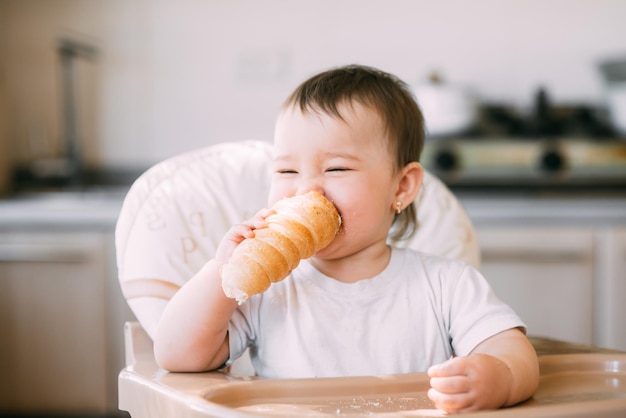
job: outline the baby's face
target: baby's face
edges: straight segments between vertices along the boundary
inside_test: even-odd
[[[281,198],[303,194],[314,189],[323,194],[336,205],[342,218],[342,228],[336,240],[322,252],[318,253],[318,257],[337,257],[358,251],[360,247],[370,245],[376,242],[385,241],[394,216],[395,194],[398,187],[398,175],[394,167],[387,136],[380,118],[376,112],[357,103],[354,107],[343,106],[339,108],[344,120],[318,113],[303,113],[297,108],[289,107],[280,114],[276,125],[274,142],[275,150],[272,184],[268,202],[270,206]]]

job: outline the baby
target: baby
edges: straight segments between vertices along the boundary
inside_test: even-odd
[[[253,365],[260,377],[280,378],[372,375],[429,372],[431,387],[428,394],[437,407],[448,412],[465,412],[513,405],[530,397],[538,387],[539,373],[537,355],[525,335],[524,324],[508,306],[497,299],[480,272],[465,263],[394,247],[391,243],[411,236],[417,227],[414,203],[424,175],[419,160],[424,138],[424,119],[407,85],[390,74],[365,66],[347,66],[323,72],[305,81],[288,97],[276,121],[272,183],[268,201],[268,208],[282,198],[317,190],[335,204],[342,218],[341,229],[332,243],[309,259],[304,261],[285,279],[240,305],[225,296],[221,286],[220,270],[239,243],[264,225],[270,211],[265,209],[246,222],[232,227],[223,239],[215,255],[168,303],[155,336],[155,356],[160,366],[170,371],[201,371],[217,369],[230,363],[249,348]]]

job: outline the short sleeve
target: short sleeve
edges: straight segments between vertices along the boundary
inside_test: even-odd
[[[457,280],[450,283],[448,306],[449,318],[449,333],[453,350],[456,355],[464,356],[469,354],[478,344],[497,333],[514,328],[520,328],[525,332],[526,326],[513,309],[498,298],[487,281],[478,270],[468,265],[461,265]]]

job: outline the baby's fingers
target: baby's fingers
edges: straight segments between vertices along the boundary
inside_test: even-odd
[[[439,392],[443,394],[454,394],[467,393],[471,389],[469,380],[464,376],[454,376],[450,377],[434,377],[430,379],[430,384],[432,388]]]
[[[465,361],[463,357],[456,357],[448,360],[442,363],[437,364],[430,367],[427,372],[430,377],[446,377],[453,376],[462,375],[466,374],[466,368]]]
[[[434,402],[436,407],[449,413],[453,413],[462,411],[472,405],[471,387],[471,383],[466,374],[465,363],[463,359],[458,357],[433,366],[428,370],[428,374],[431,378],[430,380],[431,388],[428,392],[429,398]]]
[[[467,394],[448,394],[442,393],[432,388],[426,393],[433,403],[434,403],[436,408],[444,411],[448,413],[456,413],[464,411],[471,406],[471,401]]]
[[[254,237],[254,229],[255,229],[254,225],[239,224],[234,226],[227,232],[227,239],[228,239],[234,242],[239,243],[245,239]]]
[[[226,262],[231,256],[235,248],[244,240],[250,238],[254,238],[256,229],[267,227],[267,223],[266,218],[276,211],[267,208],[259,211],[251,218],[239,224],[233,226],[228,230],[217,249],[216,255],[216,259],[221,262]]]
[[[255,229],[267,227],[267,223],[266,218],[274,213],[275,213],[275,211],[271,209],[265,208],[256,213],[252,219],[250,221],[250,225]]]
[[[238,224],[231,227],[227,232],[217,248],[215,259],[220,262],[224,263],[230,258],[235,248],[245,239],[254,237],[254,226],[247,224]]]

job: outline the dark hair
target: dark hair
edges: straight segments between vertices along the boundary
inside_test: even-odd
[[[300,84],[284,103],[283,107],[298,106],[302,112],[320,111],[341,119],[339,108],[341,104],[357,102],[376,111],[384,123],[391,153],[396,155],[395,168],[399,170],[410,163],[419,161],[425,137],[423,116],[409,86],[396,76],[371,67],[359,65],[349,65],[328,70],[317,74]],[[393,233],[389,236],[394,242],[413,235],[417,227],[415,203],[411,202],[404,211],[395,217]]]

